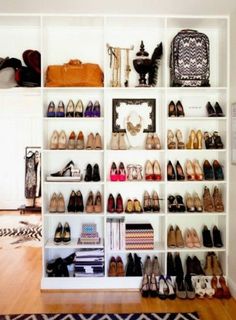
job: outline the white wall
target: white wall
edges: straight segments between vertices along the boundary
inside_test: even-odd
[[[90,13],[113,13],[117,14],[121,13],[138,14],[148,14],[146,13],[156,14],[227,14],[233,11],[236,7],[235,0],[198,0],[196,6],[196,0],[164,0],[118,0],[101,0],[97,1],[91,0],[42,0],[38,1],[26,0],[0,0],[0,12],[42,12],[73,13],[77,12]]]
[[[236,166],[231,165],[230,168],[230,205],[229,228],[229,255],[228,259],[229,263],[229,280],[231,288],[235,298],[236,296],[236,267],[235,263],[236,259],[236,248],[235,250],[236,236],[235,228],[236,226],[236,203],[235,199],[236,191]],[[235,33],[236,27],[236,11],[231,16],[231,69],[231,93],[230,91],[231,99],[231,103],[236,102],[236,76],[235,72],[236,68],[236,58],[235,60],[236,52],[236,37]]]

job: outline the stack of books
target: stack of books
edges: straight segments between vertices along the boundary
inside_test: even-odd
[[[106,224],[106,229],[107,245],[109,250],[124,250],[125,248],[125,225],[124,218],[108,218]]]
[[[78,242],[80,244],[98,244],[100,243],[100,239],[99,235],[97,231],[97,227],[96,224],[91,223],[89,224],[83,224],[82,227],[82,232]]]
[[[154,249],[154,233],[152,225],[149,223],[127,223],[125,226],[125,237],[126,247],[125,245],[126,250],[145,250]]]

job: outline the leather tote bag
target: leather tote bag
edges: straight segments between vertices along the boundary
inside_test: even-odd
[[[102,87],[104,78],[103,72],[99,65],[90,63],[83,63],[79,60],[70,60],[69,63],[62,65],[52,65],[48,66],[46,76],[46,87]]]

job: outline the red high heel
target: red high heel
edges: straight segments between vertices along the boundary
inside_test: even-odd
[[[116,181],[120,178],[119,177],[117,169],[116,164],[113,162],[111,166],[110,173],[110,180],[112,181]]]
[[[121,181],[125,181],[126,179],[126,172],[123,162],[120,162],[118,172],[118,180]]]
[[[153,180],[161,181],[160,180],[162,179],[161,173],[161,169],[158,161],[156,159],[153,164]]]

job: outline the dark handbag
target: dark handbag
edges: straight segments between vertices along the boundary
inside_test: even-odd
[[[209,80],[210,74],[210,62],[209,53],[210,47],[209,42],[209,38],[204,34],[194,30],[182,30],[175,36],[173,40],[171,45],[170,66],[170,72],[171,86],[182,87],[206,87],[210,86]]]

